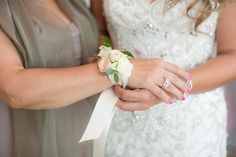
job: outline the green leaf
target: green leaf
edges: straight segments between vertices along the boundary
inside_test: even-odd
[[[114,73],[114,79],[117,84],[118,84],[119,80],[119,77],[117,73]]]
[[[124,50],[126,51],[123,51],[121,52],[131,58],[134,58],[134,56],[131,52]]]
[[[114,74],[114,70],[110,68],[106,71],[106,74],[110,75]]]
[[[102,36],[101,39],[102,40],[106,42],[110,42],[111,44],[111,42],[110,38],[106,36]]]
[[[105,36],[103,36],[101,37],[102,43],[102,45],[107,47],[111,47],[112,49],[112,43],[109,37]]]
[[[111,44],[109,43],[102,43],[104,44],[100,44],[106,47],[111,47]]]

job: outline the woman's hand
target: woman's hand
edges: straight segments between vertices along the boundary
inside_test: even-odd
[[[131,111],[146,110],[153,106],[162,102],[161,100],[149,91],[145,89],[138,89],[134,90],[124,89],[119,86],[114,86],[113,89],[116,95],[120,98],[116,105],[121,109],[125,111]]]
[[[156,97],[160,98],[163,101],[169,104],[171,104],[175,101],[166,93],[169,93],[180,100],[185,100],[184,93],[191,93],[191,88],[190,90],[186,82],[186,81],[192,79],[190,74],[174,65],[161,60],[162,59],[132,59],[131,62],[134,66],[131,77],[130,77],[128,85],[130,88],[137,89],[146,89],[153,93]],[[163,82],[167,79],[171,82],[167,87],[163,87]]]

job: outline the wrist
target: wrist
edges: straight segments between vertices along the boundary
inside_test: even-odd
[[[99,70],[101,73],[106,74],[113,85],[119,85],[123,87],[124,88],[127,86],[129,78],[130,77],[132,72],[133,66],[129,60],[130,57],[134,57],[128,52],[124,52],[117,50],[113,49],[110,47],[104,46],[99,47],[100,51],[98,55],[99,59],[98,64]]]

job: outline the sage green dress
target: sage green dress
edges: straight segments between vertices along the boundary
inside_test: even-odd
[[[71,67],[86,63],[89,56],[96,52],[98,40],[98,35],[97,26],[84,1],[85,0],[57,0],[58,4],[64,12],[70,19],[79,31],[79,39],[74,37],[73,32],[70,27],[59,18],[43,6],[43,2],[38,0],[0,0],[0,27],[8,36],[12,41],[17,49],[25,68],[48,68]],[[92,105],[96,99],[91,98],[72,104],[67,107],[58,109],[31,111],[33,110],[12,110],[13,135],[14,139],[14,156],[17,157],[92,157],[92,143],[88,142],[77,144],[87,124],[92,111]],[[78,46],[81,46],[81,57],[78,53]],[[76,49],[75,41],[79,42]]]

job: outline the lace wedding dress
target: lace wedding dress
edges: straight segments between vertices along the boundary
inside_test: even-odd
[[[223,88],[219,88],[205,93],[188,96],[185,101],[179,101],[173,105],[169,106],[163,103],[157,105],[146,111],[135,112],[135,114],[118,110],[113,120],[106,146],[106,157],[226,157],[226,139],[227,135],[226,128],[226,122],[227,114]],[[186,15],[186,9],[191,0],[181,0],[177,5],[166,12],[163,13],[166,0],[158,0],[150,4],[145,0],[104,0],[104,6],[108,29],[115,47],[115,48],[129,50],[134,53],[136,57],[145,58],[161,58],[166,61],[173,63],[184,69],[190,69],[205,62],[216,55],[215,44],[216,46],[215,33],[218,16],[218,12],[212,13],[210,17],[201,24],[199,28],[202,33],[193,31],[194,21]],[[195,14],[196,9],[190,13]]]

